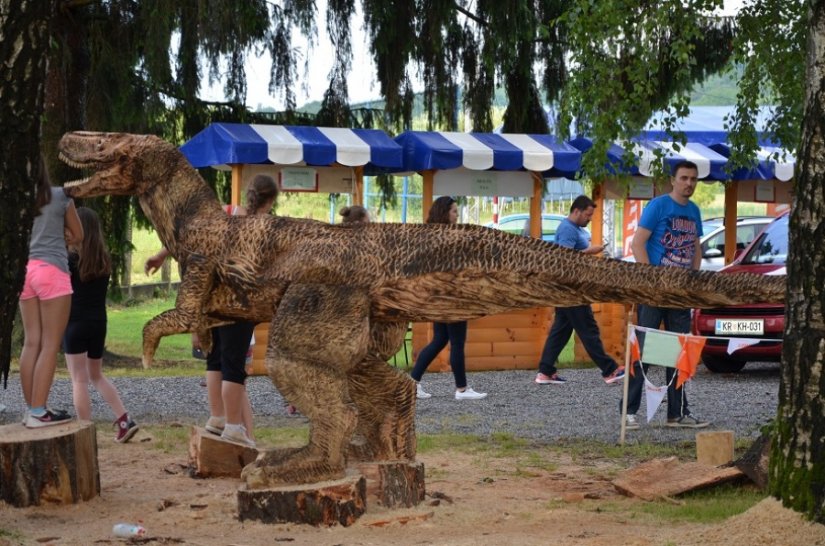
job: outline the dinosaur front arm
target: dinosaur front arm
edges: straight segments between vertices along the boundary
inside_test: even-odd
[[[226,321],[209,317],[203,313],[204,304],[211,293],[214,284],[215,266],[211,261],[199,255],[190,255],[186,263],[186,274],[182,280],[174,309],[168,310],[153,318],[143,328],[143,356],[142,361],[144,368],[148,368],[152,362],[161,338],[170,335],[191,332],[198,332],[201,338],[202,349],[207,353],[211,345],[211,337],[203,334],[207,329],[226,323]]]

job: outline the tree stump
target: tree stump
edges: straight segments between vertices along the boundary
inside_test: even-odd
[[[240,478],[242,469],[257,458],[258,453],[257,449],[224,440],[219,436],[212,434],[200,427],[193,426],[190,431],[189,454],[189,461],[195,475],[199,477],[225,477]]]
[[[299,523],[320,526],[329,526],[337,524],[348,526],[354,523],[366,510],[366,482],[364,476],[346,476],[342,479],[311,484],[289,485],[273,488],[249,490],[243,483],[238,492],[239,520],[255,520],[267,523]]]
[[[366,480],[366,492],[368,504],[374,502],[388,508],[407,507],[416,506],[425,499],[425,479],[424,464],[419,462],[399,461],[391,461],[389,462],[360,462],[353,465],[354,469],[363,474]]]
[[[95,426],[92,422],[74,420],[63,424],[35,429],[28,429],[19,424],[0,426],[0,499],[17,508],[47,503],[58,504],[72,504],[93,498],[100,494],[100,483]]]

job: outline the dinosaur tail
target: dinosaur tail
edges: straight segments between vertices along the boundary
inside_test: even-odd
[[[380,290],[374,312],[387,316],[409,316],[411,320],[464,320],[514,309],[544,306],[568,306],[603,302],[636,303],[675,308],[705,308],[754,303],[782,303],[785,298],[785,276],[768,276],[749,274],[729,274],[689,270],[676,267],[661,267],[590,256],[562,247],[519,237],[507,237],[502,246],[499,234],[489,236],[488,241],[472,252],[463,252],[464,261],[462,265],[398,279]],[[421,305],[422,297],[426,297],[427,305]]]

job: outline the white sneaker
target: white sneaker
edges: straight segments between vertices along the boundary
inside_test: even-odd
[[[210,416],[206,423],[204,428],[209,432],[216,435],[221,435],[224,429],[225,425],[225,417]]]
[[[626,417],[625,430],[635,430],[640,428],[640,426],[636,419],[636,416],[632,414],[627,414]]]
[[[471,388],[467,387],[464,391],[455,391],[455,400],[477,400],[482,399],[487,397],[487,393],[480,393],[475,391]]]
[[[423,390],[422,386],[418,382],[417,384],[417,396],[416,394],[417,399],[428,399],[432,397],[432,395]]]
[[[256,447],[256,443],[247,436],[247,432],[244,426],[240,424],[230,424],[226,423],[221,436],[222,439],[241,444],[252,448]]]

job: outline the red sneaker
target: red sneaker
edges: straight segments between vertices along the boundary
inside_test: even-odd
[[[124,414],[113,424],[117,429],[115,440],[119,443],[126,443],[132,438],[139,429],[138,425],[135,422],[128,418],[128,414]]]

